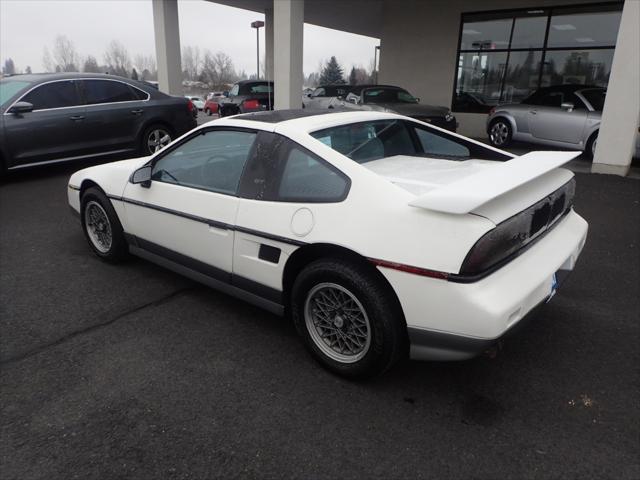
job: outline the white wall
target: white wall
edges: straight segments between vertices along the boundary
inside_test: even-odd
[[[383,22],[381,42],[379,82],[398,85],[407,89],[424,103],[451,107],[454,82],[461,14],[481,11],[523,8],[537,8],[560,5],[599,3],[591,0],[430,0],[385,0],[383,7]],[[467,136],[485,137],[485,114],[455,113],[460,125],[459,132]]]

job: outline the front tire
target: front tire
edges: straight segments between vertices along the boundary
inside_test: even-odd
[[[505,118],[498,118],[491,123],[489,129],[489,140],[492,145],[499,148],[507,147],[511,143],[513,131],[510,124]]]
[[[407,354],[407,341],[406,326],[400,308],[386,285],[365,267],[335,259],[322,259],[309,264],[296,278],[292,290],[290,310],[297,330],[306,348],[317,361],[333,372],[349,378],[367,378],[382,374]]]
[[[91,187],[84,192],[81,201],[81,220],[83,231],[88,242],[95,254],[103,260],[112,263],[120,262],[128,257],[128,245],[125,238],[122,226],[110,201],[101,190]]]

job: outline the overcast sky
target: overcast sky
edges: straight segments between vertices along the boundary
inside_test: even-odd
[[[137,54],[153,54],[155,49],[151,0],[0,0],[0,62],[12,57],[19,72],[29,65],[34,72],[43,71],[42,59],[44,46],[51,46],[56,35],[63,34],[73,41],[80,56],[93,55],[102,63],[104,51],[111,40],[116,39],[124,44],[132,58]],[[182,46],[191,45],[214,51],[223,51],[232,57],[237,70],[245,70],[248,74],[255,73],[255,31],[249,27],[253,20],[264,20],[264,15],[200,0],[179,0],[180,37]],[[368,68],[373,56],[374,46],[379,43],[377,39],[340,32],[305,24],[304,37],[304,71],[306,75],[317,69],[319,62],[335,55],[347,74],[352,65],[358,65]],[[264,29],[261,29],[261,51],[264,47]]]

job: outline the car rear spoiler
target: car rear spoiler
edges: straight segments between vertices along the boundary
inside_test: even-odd
[[[466,214],[471,212],[488,202],[511,191],[544,174],[567,163],[581,154],[581,152],[535,151],[515,158],[462,179],[458,181],[435,189],[411,201],[409,205],[440,212],[455,214]]]

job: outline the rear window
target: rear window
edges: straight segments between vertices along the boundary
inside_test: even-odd
[[[87,105],[96,104],[113,103],[129,101],[134,101],[140,98],[135,94],[134,89],[127,84],[122,82],[106,80],[84,80],[84,88]]]
[[[30,85],[30,82],[22,81],[6,81],[2,80],[4,81],[0,81],[0,106],[4,106],[9,100],[21,90],[24,89]]]
[[[403,120],[390,119],[349,124],[325,129],[310,133],[314,138],[360,164],[392,156],[412,156],[459,160],[474,158],[501,159],[502,155],[473,143],[416,123]]]
[[[271,85],[264,83],[265,84],[251,84],[241,85],[239,95],[257,94],[266,93],[273,93],[273,89]]]

